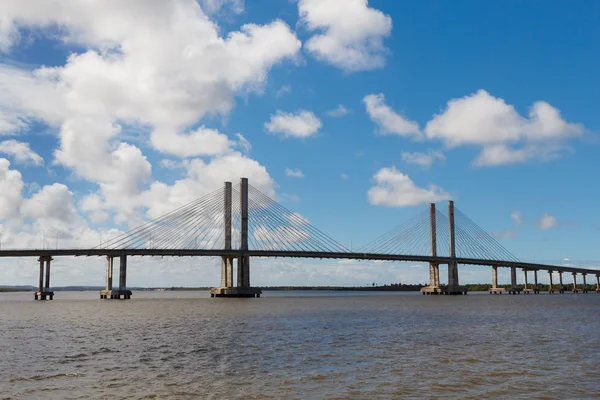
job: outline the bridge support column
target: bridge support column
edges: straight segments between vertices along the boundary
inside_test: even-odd
[[[586,275],[588,274],[584,273],[582,275],[583,280],[583,284],[582,293],[588,293],[588,289],[586,277]]]
[[[429,273],[430,277],[429,282],[429,286],[421,288],[421,293],[424,295],[438,295],[441,291],[439,285],[439,265],[430,262],[429,267]]]
[[[114,256],[107,256],[106,273],[106,288],[100,292],[100,299],[130,299],[132,294],[131,290],[127,290],[126,278],[127,276],[127,258],[125,254],[118,257],[120,261],[119,270],[119,287],[117,290],[113,289],[114,261]]]
[[[221,258],[221,287],[225,287],[227,286],[228,276],[228,261],[229,257],[223,256]]]
[[[490,294],[501,294],[504,292],[504,288],[499,288],[498,285],[498,266],[492,266],[492,285],[490,289]]]
[[[517,285],[516,267],[510,267],[511,269],[511,288],[509,291],[510,294],[519,294],[521,290]]]
[[[600,293],[600,275],[596,275],[597,282],[596,287],[596,293]]]
[[[54,293],[50,289],[50,277],[51,261],[54,259],[50,256],[41,256],[38,260],[40,264],[39,280],[38,285],[38,291],[34,293],[34,299],[37,300],[47,300],[45,299],[53,300]]]
[[[459,285],[458,265],[456,261],[450,261],[448,264],[448,284],[445,290],[445,294],[458,295],[467,294],[467,289]],[[449,243],[449,256],[452,260],[456,258],[455,239],[454,209],[454,201],[448,201]]]
[[[561,271],[559,271],[559,293],[564,293],[563,278],[562,274],[564,273]]]
[[[240,197],[240,250],[242,250],[242,255],[237,258],[237,284],[235,288],[233,282],[233,258],[227,257],[222,257],[222,266],[221,287],[210,289],[211,297],[259,297],[262,292],[259,288],[252,288],[250,285],[250,259],[247,253],[248,247],[248,178],[241,178]],[[225,250],[231,250],[232,214],[232,187],[230,182],[225,182],[224,208],[225,230]]]
[[[538,270],[534,270],[534,292],[535,294],[539,294],[540,293],[538,279]]]
[[[550,270],[548,271],[549,275],[549,287],[548,292],[550,293],[554,293],[553,282],[553,271]]]
[[[111,299],[120,298],[120,290],[113,290],[114,263],[114,256],[106,256],[106,284],[105,289],[100,291],[100,299]],[[125,294],[123,298],[128,298]]]
[[[524,279],[524,288],[523,290],[524,294],[528,294],[529,293],[528,284],[528,274],[526,269],[523,269]]]
[[[234,258],[228,256],[227,261],[227,274],[226,287],[230,288],[233,287],[233,278],[234,272],[233,274],[234,268],[233,269],[234,263]]]
[[[573,279],[573,290],[572,288],[573,293],[578,293],[579,289],[578,291],[577,285],[576,274],[575,272],[572,273]]]

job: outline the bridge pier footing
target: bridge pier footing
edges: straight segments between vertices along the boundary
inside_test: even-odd
[[[34,300],[53,300],[54,292],[48,291],[50,292],[46,292],[44,291],[42,292],[35,292],[34,295]]]
[[[104,290],[100,291],[100,298],[103,299],[131,299],[132,292],[129,290],[122,290],[116,289],[118,290]]]
[[[563,275],[562,277],[563,272],[561,271],[559,271],[559,293],[564,294],[565,290],[564,291],[563,280]]]
[[[241,298],[259,298],[263,291],[259,288],[251,287],[220,287],[218,288],[211,288],[210,293],[211,297],[218,297]]]
[[[123,255],[119,257],[120,261],[119,270],[119,285],[118,289],[113,289],[113,256],[107,256],[106,277],[106,288],[100,291],[100,299],[131,299],[132,291],[126,289],[127,265],[127,257]]]
[[[534,270],[534,292],[535,294],[539,294],[540,292],[538,280],[538,271],[536,270]]]
[[[506,290],[503,288],[499,288],[498,285],[497,266],[492,266],[492,285],[489,291],[490,294],[501,294]]]
[[[517,286],[517,282],[516,267],[512,266],[514,267],[510,267],[511,269],[511,287],[509,290],[509,294],[520,294],[521,290],[521,288]]]
[[[38,260],[40,263],[39,281],[38,290],[34,294],[34,300],[53,300],[54,292],[50,290],[50,273],[51,261],[54,259],[50,256],[40,256]]]
[[[439,295],[441,291],[439,284],[439,265],[430,263],[430,282],[429,286],[421,288],[420,292],[424,295]]]

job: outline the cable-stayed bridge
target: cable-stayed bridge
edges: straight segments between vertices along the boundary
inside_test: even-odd
[[[511,294],[522,290],[517,284],[516,269],[521,268],[524,274],[524,292],[539,293],[537,271],[544,270],[550,273],[550,292],[565,290],[562,274],[566,272],[573,275],[573,291],[588,292],[587,275],[594,275],[596,279],[596,291],[600,293],[600,270],[521,261],[500,244],[449,201],[447,210],[437,209],[434,204],[378,238],[356,250],[351,250],[325,234],[300,215],[287,209],[248,183],[244,177],[239,184],[225,183],[224,187],[158,218],[150,221],[90,249],[0,250],[0,257],[39,257],[40,269],[38,292],[34,293],[36,299],[53,299],[50,284],[50,265],[54,256],[107,256],[106,287],[100,294],[101,298],[130,298],[131,293],[127,288],[127,256],[204,256],[221,257],[221,286],[210,291],[213,297],[259,297],[261,290],[250,285],[250,257],[281,257],[425,262],[429,264],[429,285],[421,290],[425,294],[466,294],[465,288],[459,284],[458,264],[492,266],[492,287],[489,293],[500,293],[504,290],[498,286],[497,267],[511,268]],[[448,265],[447,285],[440,285],[439,265]],[[119,260],[119,277],[118,286],[113,287],[114,258]],[[559,272],[558,288],[553,287],[552,272]],[[528,288],[528,274],[531,270],[534,275],[533,288]],[[582,275],[583,285],[577,286],[577,274]]]

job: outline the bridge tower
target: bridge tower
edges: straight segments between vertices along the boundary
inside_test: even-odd
[[[429,286],[422,288],[421,291],[424,295],[435,295],[440,294],[439,279],[439,264],[430,261],[429,265],[429,269],[430,279]],[[430,252],[432,257],[437,257],[437,242],[436,219],[436,211],[435,204],[431,202],[430,207],[430,244],[431,248]]]
[[[466,294],[467,292],[466,288],[459,285],[458,265],[456,261],[455,234],[454,211],[454,202],[449,200],[448,206],[449,252],[449,256],[451,260],[448,264],[448,284],[446,288],[443,292],[444,294],[453,295],[459,295]]]
[[[262,292],[260,288],[254,288],[250,286],[250,260],[248,252],[248,178],[241,178],[240,191],[240,253],[237,257],[237,283],[234,287],[233,280],[233,263],[234,257],[227,255],[222,256],[221,265],[221,287],[213,288],[210,291],[211,297],[259,297]],[[225,182],[224,211],[225,241],[224,248],[225,252],[231,249],[232,219],[232,186],[231,182]]]

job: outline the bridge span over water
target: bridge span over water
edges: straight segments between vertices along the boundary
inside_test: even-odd
[[[498,286],[497,268],[509,268],[511,273],[511,294],[523,292],[539,293],[538,271],[547,271],[549,275],[549,291],[564,293],[563,273],[572,274],[572,291],[587,293],[590,289],[587,282],[587,275],[595,276],[595,291],[600,293],[600,270],[520,261],[458,209],[449,200],[446,214],[433,205],[397,227],[357,250],[351,251],[313,226],[303,217],[288,210],[249,184],[247,178],[242,178],[240,184],[234,186],[227,181],[223,188],[90,249],[6,249],[0,251],[0,257],[38,257],[40,268],[38,291],[33,295],[36,300],[54,299],[50,283],[51,260],[55,257],[106,256],[106,288],[99,293],[102,299],[130,299],[131,291],[127,289],[127,258],[132,256],[191,257],[221,257],[221,286],[210,290],[213,297],[260,297],[261,289],[250,286],[250,258],[279,258],[345,259],[420,262],[429,264],[429,285],[422,289],[423,294],[467,294],[466,289],[459,284],[458,264],[492,267],[492,282],[490,293],[501,293],[505,290]],[[439,265],[448,265],[448,285],[440,285]],[[118,286],[113,287],[114,258],[119,260],[119,277]],[[524,287],[517,286],[517,269],[523,269]],[[559,281],[556,287],[553,283],[553,273],[558,273]],[[528,275],[532,271],[534,276],[533,285],[529,286]],[[582,286],[577,284],[577,275],[582,275]],[[233,202],[234,196],[240,202]]]

